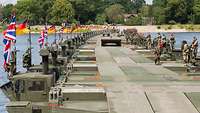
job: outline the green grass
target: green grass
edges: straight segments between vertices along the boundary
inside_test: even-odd
[[[200,25],[198,24],[176,24],[174,25],[159,25],[159,28],[162,29],[168,30],[173,29],[185,29],[189,31],[200,31]]]

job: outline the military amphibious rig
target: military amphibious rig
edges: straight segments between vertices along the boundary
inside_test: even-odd
[[[132,36],[135,33],[130,34],[126,33],[125,36],[118,35],[111,30],[103,30],[85,33],[75,34],[73,38],[67,38],[68,35],[64,36],[58,45],[54,42],[51,47],[46,47],[40,50],[42,61],[41,65],[29,67],[27,73],[17,75],[8,83],[0,87],[10,100],[6,107],[9,113],[199,113],[200,109],[200,82],[199,84],[200,77],[193,75],[198,75],[198,72],[194,73],[186,72],[187,68],[185,65],[180,62],[178,55],[182,55],[178,49],[173,52],[176,60],[169,59],[169,58],[160,65],[155,65],[152,59],[153,57],[152,50],[143,49],[144,43],[141,43]]]

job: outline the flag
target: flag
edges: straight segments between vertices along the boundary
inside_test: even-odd
[[[19,24],[16,30],[16,34],[19,35],[21,35],[27,33],[29,31],[26,27],[28,22],[28,20],[25,20],[23,23]]]
[[[63,32],[66,33],[70,33],[71,31],[71,29],[70,28],[67,28],[63,29]]]
[[[64,32],[65,27],[60,27],[62,28],[58,31],[61,33],[65,33]]]
[[[13,16],[11,22],[7,28],[4,33],[4,37],[8,40],[16,40],[16,18],[17,17]]]
[[[45,35],[45,30],[42,30],[41,32],[41,36],[39,37],[38,42],[40,46],[40,48],[43,48],[44,47]]]
[[[48,38],[48,30],[46,24],[45,26],[44,33],[44,37],[47,38]]]
[[[49,28],[48,29],[48,33],[55,33],[56,31],[56,29],[55,25],[53,25]]]
[[[77,25],[72,25],[71,28],[71,33],[78,29],[78,25],[76,24]]]
[[[6,71],[7,71],[7,66],[10,62],[10,58],[11,46],[11,41],[7,39],[4,37],[3,41],[4,47],[4,62],[3,66]]]

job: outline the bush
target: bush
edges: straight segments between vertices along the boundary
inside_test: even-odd
[[[170,25],[175,25],[176,23],[176,21],[172,20],[170,21],[169,22]]]
[[[89,25],[93,24],[93,21],[90,20],[85,24]]]
[[[188,25],[187,28],[189,30],[194,30],[194,26],[192,25]]]
[[[129,26],[136,25],[142,25],[142,19],[139,15],[138,17],[133,17],[129,19],[124,23],[127,25],[131,25]]]
[[[179,27],[177,28],[184,29],[184,25],[178,24],[177,26]]]
[[[168,29],[172,29],[172,25],[170,25],[166,28]]]
[[[157,29],[161,29],[161,26],[157,26]]]

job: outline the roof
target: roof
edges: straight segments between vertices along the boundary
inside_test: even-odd
[[[53,75],[45,75],[42,73],[23,73],[25,74],[20,74],[13,77],[14,79],[18,79],[25,78],[23,79],[37,78],[48,78]]]

